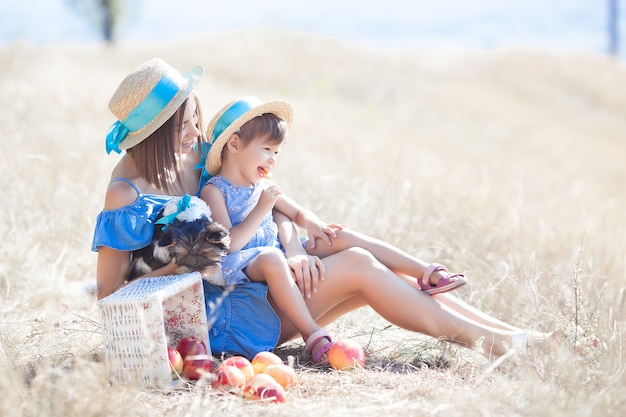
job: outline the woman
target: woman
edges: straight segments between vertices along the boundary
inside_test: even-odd
[[[131,251],[147,246],[151,242],[155,217],[160,209],[171,197],[197,193],[201,172],[195,168],[201,159],[197,151],[201,138],[201,115],[198,101],[193,91],[202,74],[202,68],[195,67],[183,76],[161,59],[156,58],[141,65],[124,79],[111,99],[109,106],[113,114],[118,118],[107,135],[107,152],[127,150],[114,169],[106,192],[103,210],[98,216],[91,250],[98,251],[97,272],[98,299],[103,298],[123,286],[130,263]],[[175,265],[171,264],[153,271],[145,276],[169,275],[175,272]]]

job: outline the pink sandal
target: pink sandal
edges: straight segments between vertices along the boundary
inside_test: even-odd
[[[310,355],[312,360],[314,364],[319,365],[325,365],[329,364],[328,358],[322,360],[321,358],[329,351],[333,344],[332,339],[329,333],[325,329],[320,329],[309,336],[306,341],[306,352]],[[314,350],[314,348],[322,339],[326,339],[329,341]]]
[[[434,263],[429,266],[420,281],[418,278],[418,283],[422,291],[429,295],[447,292],[467,284],[467,280],[463,274],[455,273],[449,273],[447,269],[442,265]],[[436,271],[441,271],[445,272],[435,286],[430,283],[430,275]],[[451,278],[458,278],[452,282]]]

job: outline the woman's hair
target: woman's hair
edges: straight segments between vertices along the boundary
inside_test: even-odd
[[[146,139],[126,151],[134,158],[137,167],[138,173],[152,185],[159,189],[171,191],[170,175],[172,170],[178,175],[179,171],[177,163],[176,154],[180,152],[180,148],[175,145],[174,138],[180,138],[182,131],[183,121],[183,117],[188,99],[179,108],[168,120]],[[202,132],[204,131],[200,105],[196,95],[192,93],[189,97],[196,101],[198,118],[197,127],[201,133],[198,139],[199,147],[202,142],[206,142],[206,138]]]
[[[248,145],[253,138],[260,136],[269,139],[271,142],[282,143],[287,139],[288,126],[286,122],[275,115],[271,113],[267,113],[254,118],[242,125],[237,133],[244,145]]]

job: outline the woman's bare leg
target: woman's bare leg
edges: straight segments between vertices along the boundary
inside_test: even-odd
[[[428,264],[385,242],[359,233],[348,228],[337,232],[337,238],[332,240],[332,247],[321,241],[317,241],[317,247],[313,249],[307,246],[307,252],[323,258],[333,253],[352,247],[362,247],[374,255],[378,260],[392,271],[406,279],[409,284],[419,289],[417,282],[422,276],[429,264]],[[449,293],[433,295],[437,300],[464,316],[482,324],[502,330],[519,331],[519,329],[501,321],[463,302]],[[435,279],[435,273],[432,278]]]
[[[507,352],[512,344],[512,340],[521,330],[506,330],[492,327],[471,319],[413,287],[380,262],[366,250],[358,248],[352,248],[325,258],[326,279],[320,283],[318,291],[311,299],[304,300],[315,320],[322,318],[326,321],[330,318],[328,314],[337,314],[362,304],[363,300],[385,319],[405,329],[422,333],[437,338],[441,338],[470,347],[480,343],[485,356],[498,356]],[[281,343],[295,336],[293,327],[286,322],[282,326]]]
[[[492,316],[469,305],[453,295],[449,293],[445,293],[441,294],[430,295],[441,303],[446,305],[460,314],[470,319],[483,324],[487,326],[503,330],[512,331],[519,331],[520,329],[516,327],[497,319]],[[404,275],[400,275],[408,284],[418,289],[420,289],[414,278]]]
[[[460,314],[482,324],[501,330],[518,332],[520,329],[493,317],[464,302],[458,298],[448,293],[438,294],[432,295],[433,298]]]

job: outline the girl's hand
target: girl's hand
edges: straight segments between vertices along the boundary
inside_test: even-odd
[[[264,212],[268,212],[272,210],[277,201],[283,197],[283,193],[281,188],[274,184],[261,191],[259,199],[256,206],[261,208]]]
[[[325,266],[319,257],[310,255],[305,253],[293,256],[287,259],[288,264],[290,268],[295,282],[304,298],[310,299],[313,293],[317,293],[319,281],[325,280]]]
[[[309,245],[311,249],[315,248],[317,244],[317,239],[321,239],[324,243],[325,241],[330,247],[332,244],[332,238],[337,238],[336,232],[344,229],[345,225],[341,224],[337,224],[333,223],[329,224],[319,222],[316,224],[312,224],[306,228],[309,241]]]

